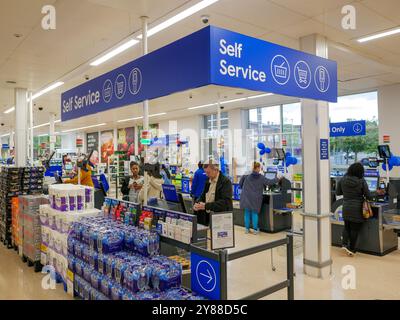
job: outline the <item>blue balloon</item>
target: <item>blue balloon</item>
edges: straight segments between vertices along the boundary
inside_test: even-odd
[[[261,142],[257,144],[258,149],[263,150],[265,150],[265,144]]]
[[[383,163],[382,166],[382,168],[385,172],[387,170],[386,163]],[[393,167],[390,163],[389,165],[389,170],[390,172],[393,168]]]
[[[395,165],[395,161],[396,161],[395,157],[391,156],[393,157],[389,158],[389,162],[388,160],[389,165],[394,166]]]
[[[266,146],[265,151],[268,155],[269,154],[273,151],[269,148],[267,147]]]
[[[286,158],[288,158],[292,157],[292,154],[289,152],[286,153]]]
[[[259,153],[262,157],[265,153],[265,150],[263,149],[262,150],[261,149]]]
[[[396,156],[392,157],[394,158],[394,166],[400,166],[400,157]]]
[[[293,158],[293,165],[297,165],[298,163],[298,159],[294,157]]]

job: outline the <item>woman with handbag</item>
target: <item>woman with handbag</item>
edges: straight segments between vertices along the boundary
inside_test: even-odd
[[[343,195],[343,211],[342,211],[344,223],[343,242],[343,248],[349,256],[354,256],[356,252],[356,249],[359,233],[365,221],[364,212],[364,202],[370,200],[371,200],[371,194],[367,184],[364,178],[364,166],[360,163],[353,163],[348,169],[347,173],[339,182],[336,189],[336,195]]]

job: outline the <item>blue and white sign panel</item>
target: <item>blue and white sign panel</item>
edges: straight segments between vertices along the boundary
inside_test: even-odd
[[[155,51],[68,91],[62,94],[61,101],[61,113],[62,121],[66,121],[107,110],[141,102],[148,99],[153,99],[194,88],[208,85],[210,76],[209,69],[210,62],[209,49],[210,29],[204,29]]]
[[[203,29],[101,76],[85,83],[62,94],[61,103],[62,122],[91,114],[144,101],[203,86],[214,85],[233,87],[332,102],[337,102],[337,66],[336,62],[254,38],[219,28],[210,26]]]
[[[333,137],[341,137],[358,136],[362,136],[366,135],[366,123],[365,119],[360,121],[354,121],[335,123],[331,123],[330,126],[330,136]]]
[[[7,150],[9,149],[9,145],[7,144],[2,144],[2,149]]]
[[[336,62],[254,38],[219,28],[213,27],[211,31],[211,81],[215,84],[223,86],[244,88],[251,90],[270,92],[290,96],[333,102],[337,102],[337,66]]]
[[[190,180],[188,179],[182,179],[181,181],[181,185],[182,193],[187,194],[191,193],[190,192]]]
[[[191,290],[211,300],[221,300],[221,290],[220,269],[220,265],[218,261],[211,259],[205,257],[191,252]]]
[[[238,201],[240,200],[241,190],[240,185],[238,184],[233,184],[233,200]]]
[[[320,139],[320,159],[323,160],[329,160],[329,140],[327,139]]]

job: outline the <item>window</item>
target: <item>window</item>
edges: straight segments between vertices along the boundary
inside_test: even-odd
[[[363,162],[363,159],[377,156],[377,147],[379,143],[378,114],[378,109],[377,92],[365,93],[339,97],[338,103],[330,104],[330,119],[331,123],[358,120],[365,120],[367,124],[366,136],[346,137],[331,138],[331,163],[333,171],[344,172],[350,164],[359,161]]]
[[[282,114],[283,123],[282,130],[283,134],[283,138],[286,142],[286,150],[290,152],[294,156],[299,159],[303,158],[302,157],[302,148],[301,127],[302,123],[301,108],[301,103],[295,103],[283,105]]]
[[[201,136],[202,143],[201,144],[201,156],[203,161],[211,157],[217,158],[220,156],[219,151],[220,149],[225,159],[226,163],[229,163],[229,121],[228,112],[221,112],[221,129],[222,133],[221,144],[221,148],[219,148],[217,141],[217,114],[213,114],[204,116],[204,124]]]

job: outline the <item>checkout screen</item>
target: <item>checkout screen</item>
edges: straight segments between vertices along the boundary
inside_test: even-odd
[[[366,181],[369,189],[371,191],[376,191],[378,188],[378,179],[376,178],[365,178]]]

